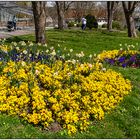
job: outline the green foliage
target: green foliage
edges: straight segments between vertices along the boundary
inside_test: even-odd
[[[121,30],[122,28],[121,24],[119,24],[121,23],[117,21],[113,21],[112,24],[112,28],[114,29]]]
[[[72,21],[68,23],[68,27],[74,27],[75,26],[75,22]]]
[[[78,22],[70,21],[72,22],[68,22],[68,27],[81,27],[82,25],[82,23],[81,22],[77,23]]]
[[[94,28],[98,28],[98,24],[96,18],[92,15],[88,14],[90,15],[88,15],[85,17],[87,21],[87,27],[90,29]]]
[[[115,29],[119,30],[123,29],[122,24],[121,26],[120,22],[116,21],[113,21],[112,24],[112,28]],[[107,28],[107,24],[103,24],[102,27],[103,28]]]
[[[77,27],[81,27],[82,25],[81,21],[80,23],[77,23]]]
[[[140,31],[140,25],[138,28],[138,31]]]
[[[107,28],[107,24],[104,23],[102,26],[102,28]]]

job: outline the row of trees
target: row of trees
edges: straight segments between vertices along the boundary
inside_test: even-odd
[[[33,1],[32,4],[33,11],[34,17],[35,26],[36,42],[45,43],[46,41],[45,31],[46,15],[46,2],[42,1]],[[133,15],[135,9],[138,3],[139,2],[133,1],[126,2],[124,1],[123,0],[122,5],[123,9],[127,25],[128,33],[128,37],[137,37],[136,31],[135,28],[134,20]],[[57,11],[58,19],[58,28],[62,30],[63,29],[65,24],[64,23],[65,20],[64,19],[65,12],[69,9],[70,5],[74,2],[59,1],[57,1],[55,2]],[[110,32],[112,30],[112,26],[113,14],[114,6],[118,4],[120,2],[111,1],[107,1],[107,5],[108,21],[107,28]],[[91,6],[88,1],[85,6],[91,7],[89,6]]]
[[[135,9],[138,4],[138,2],[136,1],[130,1],[128,2],[122,1],[123,10],[125,15],[126,22],[128,31],[128,37],[137,37],[135,26],[133,15]],[[114,5],[117,4],[118,4],[118,2],[110,1],[108,1],[107,4],[108,18],[108,22],[107,27],[110,32],[112,29],[113,12]]]

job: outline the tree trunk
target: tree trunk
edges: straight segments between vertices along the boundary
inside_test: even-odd
[[[128,37],[137,37],[136,30],[135,29],[135,25],[133,16],[129,14],[126,14],[125,16],[127,25],[128,33]]]
[[[114,2],[112,1],[107,1],[107,8],[108,18],[107,27],[108,31],[111,31],[112,29],[112,24],[113,16],[113,12]]]
[[[137,37],[135,26],[134,17],[133,19],[133,14],[135,7],[135,3],[129,2],[128,1],[128,5],[127,7],[125,2],[122,2],[123,6],[123,8],[125,16],[127,26],[128,32],[128,37]]]
[[[45,28],[46,26],[46,3],[42,1],[33,1],[32,4],[33,12],[34,16],[35,30],[36,39],[36,43],[40,43],[45,44],[46,42]]]
[[[58,28],[62,30],[64,29],[64,13],[63,8],[64,4],[63,6],[64,2],[62,2],[56,1],[57,12],[58,16]]]

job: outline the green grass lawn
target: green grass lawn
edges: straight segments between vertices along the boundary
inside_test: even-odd
[[[124,68],[113,66],[106,65],[109,68],[111,68],[118,72],[122,73],[123,76],[131,81],[133,85],[133,89],[130,95],[126,96],[119,106],[109,114],[105,114],[105,119],[101,121],[97,121],[93,122],[93,126],[91,126],[87,132],[77,134],[72,137],[70,137],[60,132],[59,133],[49,132],[40,128],[42,127],[35,127],[21,120],[16,117],[13,117],[1,114],[0,117],[0,138],[57,138],[140,138],[140,70],[133,68]],[[59,43],[61,48],[73,49],[75,53],[82,51],[87,55],[94,54],[94,53],[98,54],[104,50],[111,50],[120,48],[119,44],[131,44],[135,45],[138,43],[135,49],[140,49],[140,38],[135,38],[137,39],[127,37],[127,33],[113,32],[101,31],[95,31],[67,30],[63,31],[53,30],[48,30],[47,33],[47,38],[48,46],[57,48]],[[34,41],[34,35],[28,35],[24,36],[20,36],[8,39],[8,42],[25,40],[23,41]]]

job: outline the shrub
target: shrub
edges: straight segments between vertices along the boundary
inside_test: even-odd
[[[112,28],[115,29],[119,30],[123,28],[122,27],[121,24],[117,21],[113,21],[112,24]]]
[[[98,24],[96,18],[93,16],[89,14],[90,15],[88,15],[85,17],[87,21],[87,27],[90,29],[94,28],[98,28]]]
[[[82,25],[81,21],[80,23],[77,23],[77,27],[81,27]]]
[[[140,31],[140,25],[138,28],[138,31]]]
[[[102,26],[102,28],[107,28],[107,24],[104,23]]]
[[[72,21],[68,23],[68,27],[74,27],[75,23],[75,22]]]
[[[121,25],[118,21],[113,21],[112,24],[112,28],[115,29],[119,30],[123,28]],[[107,28],[107,24],[103,24],[102,27],[103,28]]]

